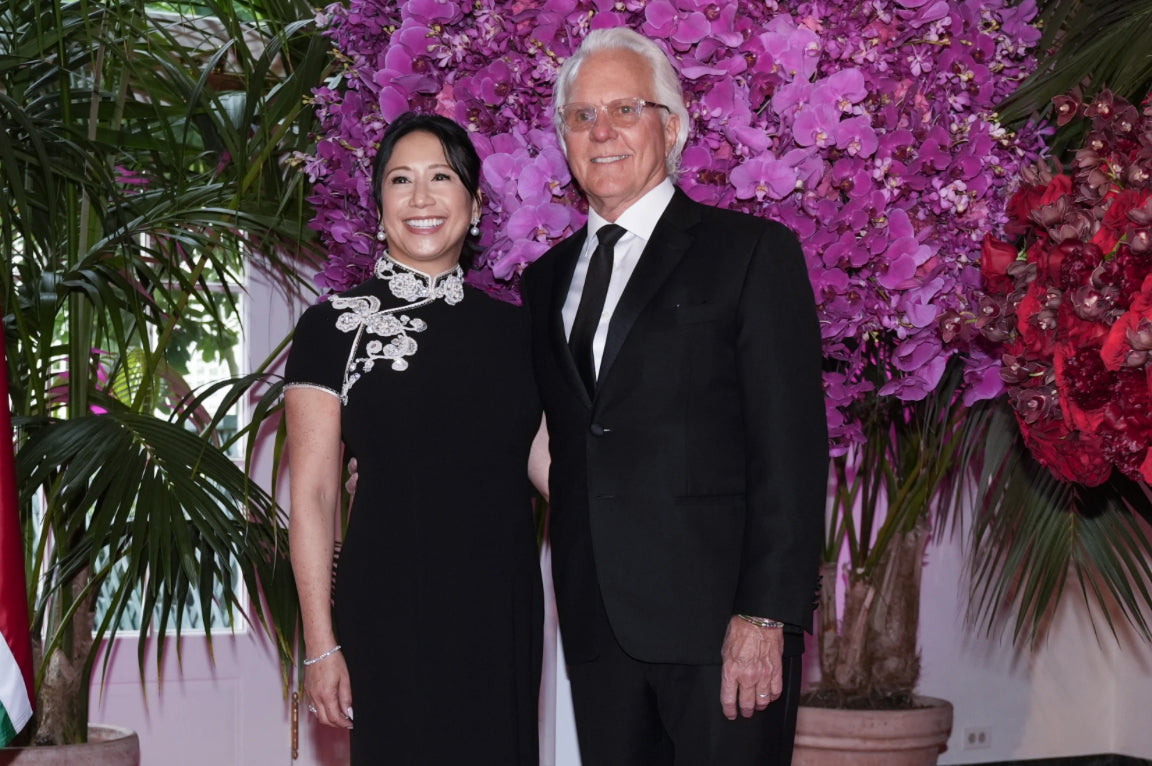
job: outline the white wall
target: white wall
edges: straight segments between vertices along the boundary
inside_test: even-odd
[[[1152,648],[1124,629],[1119,645],[1099,618],[1100,637],[1096,637],[1077,589],[1067,591],[1053,622],[1047,641],[1032,652],[1013,649],[1008,635],[987,638],[963,624],[964,589],[960,543],[946,540],[929,545],[924,576],[921,612],[922,693],[950,700],[954,706],[954,727],[948,750],[940,760],[941,765],[1111,753],[1152,759],[1152,727],[1147,724],[1152,698]],[[965,732],[971,728],[986,730],[988,747],[965,750]]]

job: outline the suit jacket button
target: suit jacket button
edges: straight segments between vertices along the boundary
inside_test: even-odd
[[[590,427],[590,432],[595,436],[599,437],[604,435],[610,432],[610,429],[606,428],[601,425],[597,423],[593,423]]]

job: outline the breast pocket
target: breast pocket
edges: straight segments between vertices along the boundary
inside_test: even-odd
[[[741,493],[725,493],[718,494],[681,495],[674,498],[675,505],[681,507],[705,509],[716,508],[729,508],[733,510],[743,510],[745,506],[745,495]]]
[[[688,325],[719,322],[726,318],[724,307],[715,303],[706,302],[694,304],[675,304],[673,311],[676,324],[681,325]]]

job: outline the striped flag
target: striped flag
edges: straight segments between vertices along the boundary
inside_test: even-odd
[[[3,333],[0,327],[0,747],[4,746],[15,737],[31,718],[33,696],[30,633],[25,582],[25,567],[15,480],[13,438],[9,403],[8,380]]]

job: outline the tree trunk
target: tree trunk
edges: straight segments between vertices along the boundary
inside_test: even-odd
[[[850,577],[845,593],[844,610],[837,642],[836,663],[831,677],[834,687],[851,696],[860,696],[869,687],[870,679],[869,615],[875,598],[875,589],[868,579]]]
[[[894,536],[873,572],[867,578],[849,571],[841,620],[836,620],[836,575],[834,565],[825,565],[821,590],[821,682],[818,688],[821,698],[843,705],[896,703],[910,697],[918,679],[920,666],[917,644],[922,561],[928,536],[927,524],[919,524],[910,533]]]
[[[65,628],[66,634],[59,646],[50,655],[44,677],[37,691],[33,741],[35,745],[73,744],[86,741],[89,708],[90,656],[93,640],[95,593],[90,593],[80,604]],[[79,597],[87,583],[87,572],[85,568],[69,587],[71,599]],[[53,622],[59,624],[64,606],[58,598]],[[37,642],[36,655],[42,654],[42,644]]]
[[[923,558],[929,534],[927,524],[921,523],[907,534],[893,538],[877,571],[877,596],[869,623],[869,642],[872,653],[870,689],[886,696],[911,696],[920,673],[920,657],[918,651],[919,607]]]
[[[839,624],[837,617],[837,564],[825,562],[821,566],[821,574],[819,592],[819,612],[820,624],[819,647],[819,658],[822,677],[829,678],[833,676],[837,661]]]

